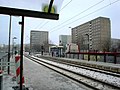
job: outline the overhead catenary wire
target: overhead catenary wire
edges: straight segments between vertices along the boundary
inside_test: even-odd
[[[70,1],[65,5],[64,4],[63,8],[61,8],[60,12],[72,2],[72,0]]]
[[[70,1],[65,5],[63,7],[60,11],[61,11],[67,7],[72,1],[73,0]],[[49,21],[46,21],[40,28],[44,27],[45,25],[49,23]],[[38,25],[37,26],[35,29],[38,27],[39,27],[39,26],[41,23]]]
[[[37,29],[40,25],[42,25],[43,22],[41,22],[33,29]]]
[[[80,18],[76,19],[73,21],[62,26],[58,28],[52,30],[51,32],[53,32],[62,28],[75,22],[86,17],[99,11],[107,7],[112,5],[113,4],[114,4],[119,1],[120,1],[120,0],[116,0],[116,1],[110,3],[105,6],[102,7],[86,15]]]
[[[56,26],[52,28],[51,29],[55,28],[61,25],[62,24],[63,24],[69,21],[75,17],[76,17],[89,10],[90,9],[103,2],[105,0],[101,0],[101,1],[91,6],[85,10],[81,12],[76,15],[65,21],[59,25]],[[61,11],[66,7],[72,2],[72,0],[70,1],[64,6],[63,7],[60,11]],[[50,22],[48,21],[44,23],[40,28],[41,28]],[[39,26],[39,25],[38,24],[38,26]]]
[[[49,21],[46,21],[40,28],[44,27],[45,25],[49,23]]]
[[[82,14],[92,8],[100,4],[104,1],[106,0],[101,0],[101,1],[91,6],[79,13],[75,15],[69,19],[65,21],[60,24],[55,26],[52,28],[50,29],[53,29],[60,26],[65,23],[69,21]]]

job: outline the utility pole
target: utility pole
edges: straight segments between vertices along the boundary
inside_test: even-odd
[[[22,83],[23,69],[23,45],[24,33],[24,16],[22,16],[22,21],[18,23],[21,25],[21,44],[20,57],[20,90],[24,89],[23,88]]]
[[[11,33],[11,20],[12,18],[10,14],[9,28],[9,36],[8,49],[8,74],[10,74],[10,65],[9,67],[10,63],[10,45]]]

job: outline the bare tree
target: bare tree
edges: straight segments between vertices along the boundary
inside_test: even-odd
[[[115,43],[113,41],[111,44],[111,51],[116,52],[116,51],[120,51],[120,42],[119,41]]]
[[[102,51],[106,52],[104,51],[109,51],[110,49],[111,44],[110,40],[104,40],[102,44],[101,45],[101,46]]]
[[[85,43],[85,37],[82,35],[81,34],[77,41],[79,42],[80,48],[82,50],[88,50],[88,44]]]
[[[41,50],[41,45],[37,44],[34,44],[32,48],[32,51],[36,52],[40,52]]]
[[[48,41],[44,41],[43,43],[44,51],[47,52],[49,51],[49,45]]]
[[[30,51],[30,45],[29,44],[27,45],[26,43],[25,47],[25,51],[28,52]]]

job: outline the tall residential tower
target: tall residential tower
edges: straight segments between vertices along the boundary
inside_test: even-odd
[[[99,17],[97,18],[92,20],[80,25],[76,27],[72,28],[72,43],[75,43],[79,45],[81,50],[95,50],[104,51],[108,51],[111,43],[111,28],[110,19],[108,18],[103,17]]]
[[[42,46],[47,53],[49,49],[48,40],[48,31],[36,31],[32,30],[30,33],[30,48],[31,52],[40,52],[42,48]]]

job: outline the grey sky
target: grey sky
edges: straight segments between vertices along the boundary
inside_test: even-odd
[[[111,22],[111,37],[114,38],[119,38],[120,40],[120,0],[64,0],[62,6],[63,9],[60,12],[59,20],[55,21],[56,20],[52,20],[33,18],[25,18],[25,43],[29,43],[30,31],[33,30],[42,30],[49,31],[49,36],[51,41],[55,43],[58,43],[59,39],[59,35],[64,34],[62,35],[66,35],[71,34],[71,31],[69,27],[74,27],[91,20],[100,16],[106,17],[110,18]],[[7,43],[8,41],[8,32],[9,20],[9,16],[5,15],[0,15],[0,44]],[[18,39],[19,42],[20,40],[20,32],[21,28],[19,24],[18,26],[18,23],[21,19],[21,17],[17,17],[13,16],[12,19],[12,37],[16,36]],[[26,7],[27,6],[30,8],[34,6],[34,5],[39,5],[39,4],[32,0],[28,0],[32,2],[28,4],[30,5],[23,4],[21,5]],[[96,4],[98,4],[97,5],[89,9],[88,8],[94,5]],[[5,1],[3,2],[7,1],[5,0],[0,0],[0,4],[1,6],[1,1]],[[67,4],[68,4],[64,9],[63,7]],[[7,0],[8,1],[14,1],[12,0]],[[19,1],[20,0],[13,0],[15,1]],[[38,1],[43,1],[41,0],[35,0]],[[61,0],[56,0],[56,2],[59,1]],[[116,3],[112,3],[116,1]],[[57,5],[60,3],[56,3]],[[100,2],[99,3],[99,4],[96,3]],[[37,6],[35,6],[35,7],[39,7]]]

